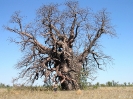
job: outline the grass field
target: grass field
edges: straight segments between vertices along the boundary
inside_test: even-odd
[[[51,91],[36,91],[24,90],[20,90],[16,89],[18,90],[11,88],[13,89],[0,88],[0,99],[133,99],[133,87],[99,87],[101,88],[93,89],[85,90],[69,91],[59,91],[55,92]]]

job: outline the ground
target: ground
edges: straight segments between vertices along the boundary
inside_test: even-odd
[[[87,90],[68,91],[56,91],[58,92],[50,91],[36,91],[24,90],[20,90],[10,89],[0,88],[0,99],[133,99],[133,87],[100,87],[102,88],[93,89],[91,88]]]

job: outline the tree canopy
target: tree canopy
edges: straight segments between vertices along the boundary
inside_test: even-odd
[[[21,51],[25,53],[21,60],[17,63],[16,68],[22,70],[18,76],[19,77],[14,80],[18,80],[20,78],[26,78],[26,82],[34,83],[39,77],[43,77],[45,83],[60,82],[62,89],[69,90],[76,89],[80,87],[80,81],[79,81],[82,69],[89,77],[93,71],[97,68],[102,69],[101,65],[102,66],[107,64],[112,59],[110,56],[106,55],[100,50],[100,46],[99,41],[103,34],[104,35],[115,36],[115,32],[113,27],[110,22],[109,13],[104,9],[96,13],[92,12],[89,8],[80,8],[78,2],[72,1],[66,1],[63,6],[64,9],[60,9],[62,5],[58,4],[54,4],[44,5],[40,7],[37,11],[37,16],[34,21],[27,24],[23,23],[24,18],[20,14],[20,12],[15,12],[11,17],[11,23],[15,24],[14,27],[8,26],[4,27],[9,31],[15,33],[19,36],[19,39],[11,39],[11,41],[21,46]]]

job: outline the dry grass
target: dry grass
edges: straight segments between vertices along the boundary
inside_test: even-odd
[[[0,99],[133,99],[133,87],[104,87],[96,89],[91,89],[84,91],[79,90],[75,91],[59,91],[55,92],[51,91],[35,91],[23,90],[7,89],[0,89]]]

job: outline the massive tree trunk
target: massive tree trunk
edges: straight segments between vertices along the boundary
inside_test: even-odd
[[[75,58],[78,56],[74,55],[74,54],[71,47],[73,47],[69,45],[70,43],[65,36],[64,34],[63,36],[58,37],[61,39],[57,40],[56,47],[55,45],[52,49],[52,55],[51,60],[52,58],[55,64],[54,65],[55,70],[56,68],[56,72],[55,81],[58,80],[60,81],[62,89],[64,90],[68,90],[77,89],[79,87],[78,83],[80,75],[80,72],[82,68],[82,64],[80,59],[76,58],[78,59]]]
[[[65,3],[66,9],[64,10],[59,10],[58,5],[56,4],[45,5],[40,8],[37,13],[37,20],[33,23],[28,24],[24,26],[22,24],[22,18],[19,13],[20,12],[16,12],[12,17],[11,22],[18,24],[18,27],[12,28],[8,26],[4,27],[11,32],[18,34],[20,39],[16,40],[12,39],[10,40],[12,41],[20,45],[21,45],[21,51],[26,53],[20,62],[19,61],[16,67],[22,70],[19,76],[15,80],[26,77],[28,79],[25,81],[33,83],[40,77],[44,77],[44,83],[56,82],[60,83],[63,90],[71,90],[79,88],[81,71],[87,67],[89,68],[88,72],[91,74],[92,69],[88,66],[94,66],[92,67],[98,66],[99,69],[101,65],[105,65],[105,60],[111,58],[98,50],[99,46],[98,41],[100,37],[104,34],[108,34],[113,35],[112,27],[109,23],[110,21],[107,14],[105,10],[101,11],[96,14],[88,12],[88,9],[83,9],[78,7],[78,2],[69,1]],[[44,42],[38,42],[40,41],[39,37],[42,37]]]

